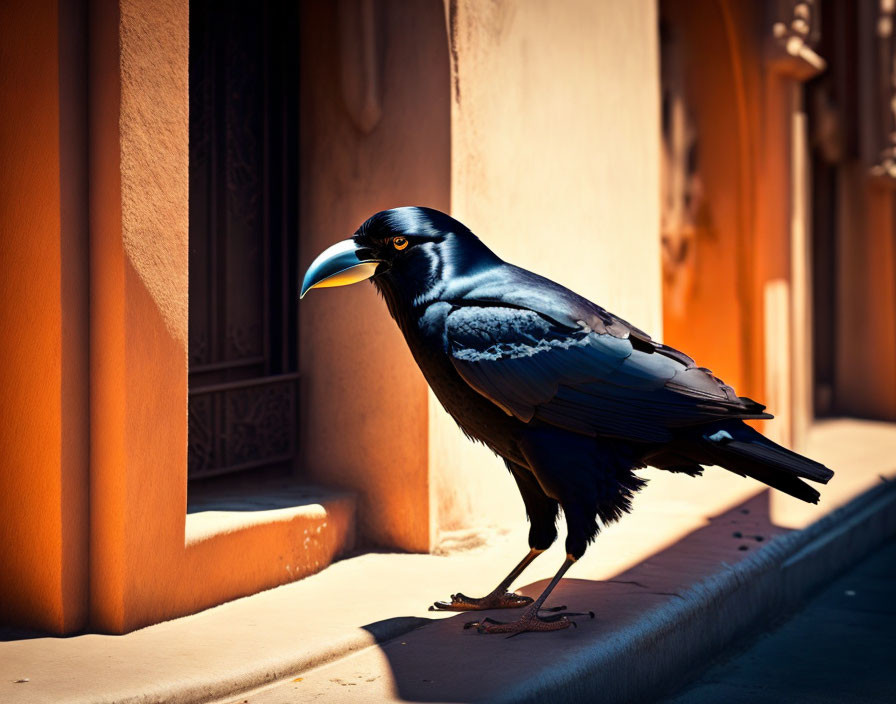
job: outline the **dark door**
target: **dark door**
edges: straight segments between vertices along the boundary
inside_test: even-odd
[[[294,3],[203,1],[190,2],[189,409],[189,478],[196,478],[244,470],[293,469],[296,455],[298,384],[297,369],[297,241],[298,21]]]

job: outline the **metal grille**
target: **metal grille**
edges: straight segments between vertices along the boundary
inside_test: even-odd
[[[296,453],[297,415],[297,368],[296,277],[298,78],[295,37],[299,35],[295,10],[276,3],[212,2],[190,2],[190,195],[189,478],[194,478],[273,465],[293,465]]]
[[[207,386],[190,392],[189,429],[190,435],[189,458],[190,476],[197,477],[239,471],[277,463],[291,463],[296,451],[294,426],[296,418],[297,392],[297,374],[292,374]]]

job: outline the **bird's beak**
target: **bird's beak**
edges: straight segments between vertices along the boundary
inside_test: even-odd
[[[305,274],[301,288],[300,299],[312,288],[344,286],[365,280],[373,276],[381,261],[369,256],[370,252],[357,244],[350,238],[333,245],[321,253],[312,263]]]

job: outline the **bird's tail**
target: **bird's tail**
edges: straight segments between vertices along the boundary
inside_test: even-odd
[[[702,446],[714,463],[742,476],[748,476],[806,502],[817,503],[820,495],[818,491],[801,480],[805,479],[825,485],[834,474],[832,470],[821,464],[789,450],[773,442],[742,422],[728,422],[708,427],[702,434]]]

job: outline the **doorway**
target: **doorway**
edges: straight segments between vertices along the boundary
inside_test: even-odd
[[[298,430],[297,270],[298,190],[298,13],[296,4],[195,0],[190,3],[189,298],[189,433],[188,476],[191,480],[232,473],[290,474],[295,471]]]

